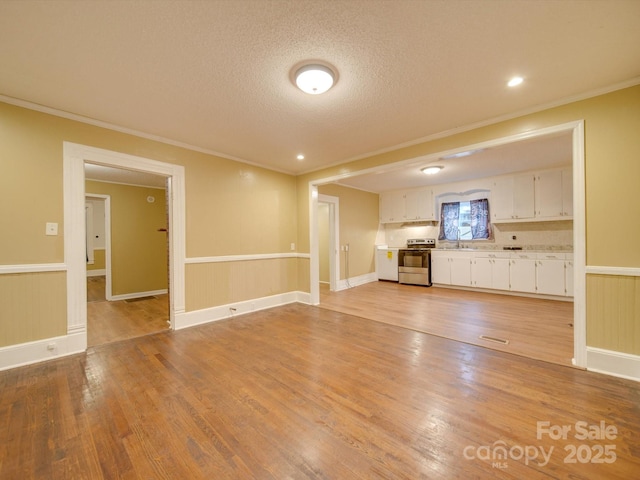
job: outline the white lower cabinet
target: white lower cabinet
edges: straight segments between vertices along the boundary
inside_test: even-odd
[[[574,297],[574,278],[573,255],[567,253],[565,261],[565,295],[570,297]]]
[[[521,253],[519,254],[513,254],[510,263],[510,290],[512,291],[530,293],[536,293],[536,254],[529,254]]]
[[[447,285],[451,285],[451,275],[449,258],[446,251],[436,251],[432,250],[431,255],[431,271],[432,283],[442,284]]]
[[[565,279],[565,258],[564,254],[538,254],[538,259],[536,265],[536,285],[538,294],[542,294],[563,296],[566,294]]]
[[[510,275],[509,268],[509,262],[510,254],[497,252],[495,253],[476,253],[472,263],[472,283],[474,287],[481,288],[504,290],[509,290]]]
[[[573,255],[564,253],[508,252],[509,251],[483,252],[432,250],[432,282],[436,284],[468,287],[557,296],[573,296]]]
[[[492,258],[481,256],[474,258],[472,265],[472,282],[474,287],[481,288],[493,288],[492,275]]]
[[[471,286],[471,268],[472,254],[464,254],[460,255],[460,251],[455,254],[450,260],[451,278],[451,284],[459,286]]]
[[[471,264],[473,256],[472,252],[466,252],[454,251],[450,252],[440,251],[432,251],[431,258],[431,267],[432,283],[448,285],[465,286],[467,287],[472,286],[471,279]]]

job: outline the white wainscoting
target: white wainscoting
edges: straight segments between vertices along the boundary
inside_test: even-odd
[[[175,319],[175,328],[176,330],[204,324],[216,321],[227,319],[254,312],[293,303],[309,303],[309,294],[305,292],[294,291],[281,294],[217,306],[178,314]]]
[[[0,371],[22,366],[41,362],[78,353],[83,353],[86,349],[86,335],[83,329],[78,331],[70,332],[66,335],[20,344],[0,348]]]

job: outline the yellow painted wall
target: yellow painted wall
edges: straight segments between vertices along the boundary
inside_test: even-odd
[[[247,261],[190,264],[186,265],[186,282],[189,287],[186,291],[186,311],[191,311],[264,297],[295,291],[297,287],[297,263],[295,258],[278,258]]]
[[[339,197],[339,246],[349,245],[348,260],[347,253],[340,250],[340,279],[346,279],[347,259],[350,278],[369,273],[375,272],[375,258],[374,245],[379,222],[379,195],[334,184],[320,185],[317,191],[322,194]]]
[[[166,232],[159,232],[158,229],[167,229],[167,220],[165,191],[161,189],[92,181],[86,181],[85,188],[87,193],[109,195],[111,199],[111,253],[112,295],[122,295],[168,289],[168,274],[167,269],[168,257]],[[151,204],[147,200],[147,196],[153,196],[156,200]]]
[[[588,317],[587,342],[588,346],[632,354],[640,354],[640,277],[589,274],[587,278],[587,313]]]
[[[5,274],[0,276],[0,347],[65,335],[67,331],[66,313],[67,309],[65,288],[66,272],[41,272],[37,273]]]
[[[104,270],[106,267],[106,253],[105,249],[94,249],[94,264],[87,264],[87,271],[96,270]]]
[[[64,263],[63,172],[63,142],[67,141],[184,166],[186,195],[186,256],[191,257],[290,252],[290,243],[297,243],[296,200],[295,177],[215,156],[193,151],[7,104],[0,102],[0,223],[11,226],[0,235],[0,265]],[[1,275],[4,291],[12,292],[11,297],[0,295],[0,333],[20,323],[20,331],[0,340],[0,344],[6,345],[31,341],[66,332],[66,274],[47,276],[47,285],[32,282],[27,289],[23,275]],[[277,261],[265,267],[258,261],[259,269],[266,270],[262,277],[269,276],[268,288],[255,284],[248,261],[232,271],[214,268],[214,283],[219,286],[243,284],[240,293],[230,296],[245,299],[258,298],[266,291],[294,291],[298,278],[298,266],[283,268]],[[230,295],[224,291],[200,290],[196,302],[188,302],[187,309],[212,307]],[[59,236],[45,236],[45,222],[59,222]],[[187,270],[185,287],[187,292],[200,288],[197,281]],[[26,303],[38,305],[48,312],[46,324]],[[51,308],[50,292],[59,292],[58,303]],[[7,305],[8,300],[26,305],[21,311]]]

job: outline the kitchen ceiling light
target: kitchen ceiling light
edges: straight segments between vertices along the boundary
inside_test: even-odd
[[[303,159],[305,158],[303,154],[298,154],[296,158],[301,161],[301,160],[305,160]]]
[[[427,175],[432,175],[437,173],[441,171],[443,168],[442,166],[430,166],[421,169],[422,173],[426,174]]]
[[[297,70],[295,74],[295,83],[303,92],[311,94],[321,94],[329,90],[334,85],[335,76],[334,72],[329,68],[325,66],[316,64],[306,65]]]
[[[476,153],[482,152],[485,149],[476,149],[474,150],[470,150],[456,153],[447,155],[440,157],[441,160],[445,160],[457,158],[460,158],[472,155]]]
[[[518,76],[516,76],[509,80],[510,81],[506,84],[510,87],[514,87],[520,85],[522,82],[523,84],[523,78]]]

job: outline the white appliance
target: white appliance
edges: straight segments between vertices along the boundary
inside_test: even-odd
[[[398,254],[399,248],[390,248],[386,245],[378,245],[376,248],[376,271],[378,280],[398,281]]]

